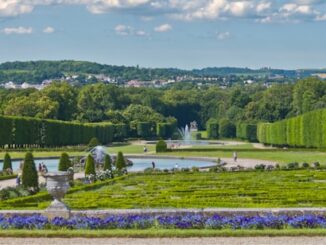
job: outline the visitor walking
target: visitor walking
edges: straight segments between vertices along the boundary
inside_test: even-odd
[[[147,147],[145,145],[144,147],[144,153],[148,152],[147,151]]]
[[[155,163],[156,162],[152,161],[152,168],[155,169]]]
[[[233,158],[234,162],[237,162],[237,157],[238,159],[237,154],[236,152],[235,152],[233,152]]]
[[[19,187],[21,183],[20,175],[17,175],[16,180],[16,186]]]
[[[178,169],[179,168],[177,162],[175,165],[175,169]]]
[[[40,162],[38,166],[38,171],[41,172],[42,172],[42,164]]]
[[[47,172],[48,174],[48,171],[47,167],[43,162],[42,168],[42,172],[46,174]]]

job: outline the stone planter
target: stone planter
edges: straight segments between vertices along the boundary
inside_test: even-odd
[[[46,187],[48,191],[54,199],[50,205],[45,211],[45,215],[49,218],[51,219],[55,217],[60,217],[69,218],[70,216],[70,209],[61,201],[68,190],[69,188],[69,175],[71,175],[67,172],[52,172],[44,175],[46,179]]]

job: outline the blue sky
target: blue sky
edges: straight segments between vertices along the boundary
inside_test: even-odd
[[[67,59],[84,60],[116,65],[138,65],[142,67],[174,67],[190,69],[211,66],[232,66],[258,68],[263,67],[286,68],[326,68],[326,1],[320,0],[153,0],[0,0],[0,62],[19,60],[54,60]]]

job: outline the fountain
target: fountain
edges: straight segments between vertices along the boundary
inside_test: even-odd
[[[62,201],[62,200],[69,188],[69,175],[72,173],[67,172],[60,171],[56,172],[50,172],[44,175],[46,179],[46,187],[48,191],[54,199],[51,203],[50,205],[45,211],[46,216],[51,219],[55,217],[58,217],[69,218],[71,213],[70,214],[70,210]]]
[[[191,133],[189,129],[188,125],[187,125],[183,128],[178,129],[179,133],[182,138],[183,142],[183,144],[188,145],[191,143]]]

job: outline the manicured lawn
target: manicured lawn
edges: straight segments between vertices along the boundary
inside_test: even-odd
[[[326,236],[326,229],[294,229],[274,230],[270,229],[260,230],[231,230],[227,229],[219,230],[213,230],[204,229],[206,230],[190,229],[186,230],[170,229],[156,229],[134,230],[116,229],[118,230],[69,230],[64,229],[62,230],[0,230],[0,237],[61,237],[65,238],[80,237],[88,238],[123,237],[145,238],[154,237],[226,237],[248,237],[271,236],[321,236]]]
[[[212,173],[207,172],[197,173],[157,174],[131,174],[125,178],[109,182],[90,188],[86,191],[85,189],[68,194],[65,198],[65,202],[73,209],[94,209],[117,208],[194,208],[219,207],[326,207],[326,171],[310,170],[297,170],[292,171],[252,172],[234,172]],[[37,199],[33,201],[16,203],[15,208],[22,209],[46,208],[50,200],[44,199]],[[9,209],[13,207],[14,198],[7,203],[6,201],[1,204],[1,209]]]
[[[111,153],[115,154],[120,151],[121,151],[125,154],[142,154],[144,153],[143,149],[144,145],[134,145],[128,144],[128,145],[108,146],[108,151],[109,155]],[[155,153],[155,145],[153,144],[146,144],[146,149],[147,147],[148,152]]]
[[[268,160],[277,162],[282,163],[297,162],[301,163],[306,162],[311,163],[319,161],[322,165],[326,163],[326,152],[310,151],[284,151],[258,150],[256,151],[245,151],[237,152],[239,158]],[[232,158],[233,151],[222,151],[224,150],[209,151],[207,152],[199,150],[195,152],[172,152],[164,153],[165,155],[169,155],[185,157],[198,156],[206,157],[223,158]]]

